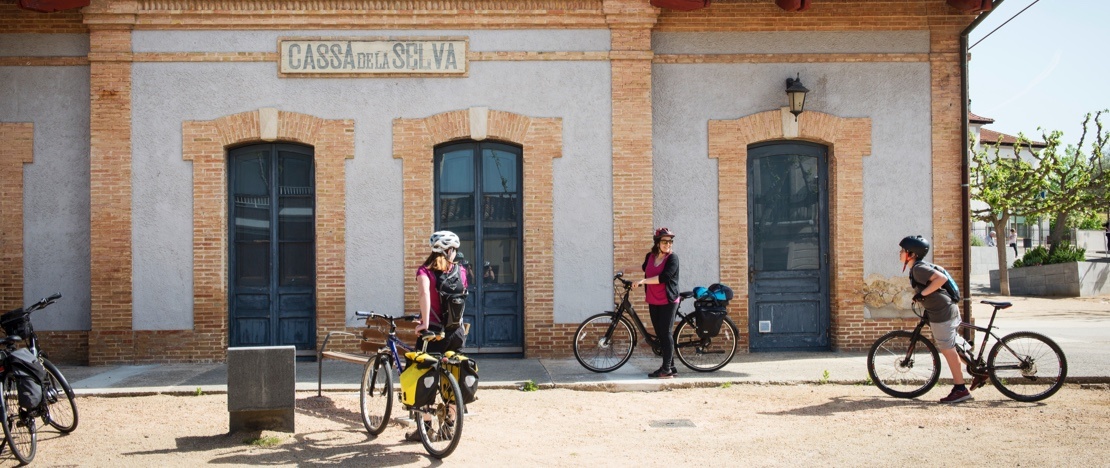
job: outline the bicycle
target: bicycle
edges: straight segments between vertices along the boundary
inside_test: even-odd
[[[620,282],[623,286],[622,298],[615,311],[608,311],[594,315],[583,321],[576,331],[572,345],[575,357],[582,366],[594,372],[610,372],[623,366],[630,358],[638,340],[637,331],[657,356],[663,355],[657,337],[649,333],[628,298],[634,282],[623,279],[623,272],[616,272],[613,278],[614,282]],[[717,370],[729,363],[736,353],[739,334],[738,328],[729,317],[725,317],[718,335],[711,337],[698,336],[696,314],[677,311],[678,324],[673,333],[676,357],[685,365],[694,371],[709,372]],[[680,301],[693,297],[693,292],[681,292]]]
[[[970,329],[984,333],[984,339],[977,356],[973,356],[974,344],[969,341],[955,347],[969,374],[978,377],[988,376],[995,387],[1008,398],[1023,402],[1036,402],[1050,397],[1062,387],[1067,374],[1067,363],[1064,353],[1056,343],[1044,335],[1028,331],[1014,332],[1000,338],[993,332],[997,311],[1012,307],[1012,302],[979,301],[994,307],[988,327],[980,327],[964,322],[959,325],[960,330]],[[927,321],[915,302],[912,309],[921,319],[913,331],[897,330],[886,334],[873,344],[867,356],[868,373],[877,387],[890,396],[901,398],[914,398],[925,394],[938,382],[941,367],[939,355],[934,343],[921,334]],[[984,354],[991,337],[997,341],[984,362]]]
[[[52,304],[62,297],[61,293],[56,293],[24,308],[17,308],[0,316],[0,324],[7,335],[21,337],[25,345],[38,360],[47,371],[47,377],[43,383],[43,396],[48,406],[41,416],[44,423],[48,424],[64,434],[74,431],[78,424],[78,413],[74,391],[62,373],[47,357],[47,353],[39,347],[30,317],[31,313],[43,309]],[[64,405],[60,403],[63,393],[66,399]]]
[[[29,353],[18,359],[13,356],[17,351],[17,346],[22,340],[20,336],[10,335],[3,338],[0,344],[4,349],[0,352],[0,406],[0,424],[3,428],[4,440],[0,448],[7,446],[22,464],[29,464],[35,457],[37,450],[37,430],[35,419],[45,412],[47,405],[45,398],[41,398],[35,407],[26,409],[21,406],[20,401],[21,386],[20,381],[27,378],[34,378],[33,384],[42,389],[43,380],[27,367],[28,362],[34,362],[34,357]]]
[[[356,316],[366,318],[367,330],[363,333],[364,351],[377,351],[365,364],[360,384],[360,409],[364,425],[371,435],[377,435],[384,431],[389,419],[393,403],[391,395],[393,387],[394,369],[403,372],[407,367],[402,362],[402,349],[409,366],[416,366],[438,374],[439,388],[430,404],[412,406],[404,404],[405,392],[419,393],[417,388],[409,388],[403,380],[398,395],[404,409],[409,410],[423,445],[430,455],[439,459],[445,458],[456,449],[461,438],[466,410],[460,387],[451,370],[451,366],[458,366],[457,352],[449,351],[442,355],[426,353],[427,346],[430,341],[443,337],[442,333],[438,334],[427,332],[421,335],[422,349],[418,352],[399,339],[396,334],[396,320],[418,321],[419,315],[408,315],[394,317],[372,312],[357,311]],[[435,382],[427,380],[425,372],[414,385],[432,386]],[[388,331],[372,328],[375,320],[388,324]]]

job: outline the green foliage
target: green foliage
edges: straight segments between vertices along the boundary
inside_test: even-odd
[[[828,384],[830,380],[830,374],[828,370],[824,370],[823,373],[822,378],[817,382],[822,385],[827,384]]]
[[[1068,242],[1062,242],[1057,247],[1053,253],[1041,246],[1038,246],[1032,249],[1028,250],[1022,258],[1015,261],[1013,265],[1014,268],[1019,268],[1027,266],[1048,265],[1052,264],[1084,261],[1086,257],[1085,249],[1071,246]]]
[[[194,396],[200,396],[204,395],[202,388],[198,386],[195,390]]]
[[[721,384],[720,388],[725,389],[729,388],[732,386],[732,382],[725,382]]]
[[[980,236],[976,235],[972,235],[970,238],[970,245],[975,246],[984,246],[985,242]]]
[[[521,391],[530,392],[539,390],[538,386],[534,380],[531,380],[524,382],[520,388]]]
[[[1085,218],[1080,221],[1078,225],[1078,229],[1085,230],[1102,230],[1103,225],[1101,221],[1098,216],[1090,216]]]
[[[266,448],[271,448],[281,444],[281,439],[279,437],[270,435],[244,439],[243,443],[247,445]]]

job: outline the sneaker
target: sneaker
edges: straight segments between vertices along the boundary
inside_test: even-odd
[[[414,429],[410,432],[406,433],[405,437],[405,441],[414,442],[421,442],[421,438],[419,434],[418,429]]]
[[[661,368],[647,375],[649,378],[668,379],[673,378],[675,374],[671,373],[669,369],[667,371]]]
[[[677,377],[678,374],[677,369],[677,368],[672,366],[670,369],[670,374],[671,372],[672,376]]]
[[[962,389],[962,390],[954,388],[947,397],[943,398],[938,401],[941,403],[957,403],[965,401],[972,400],[973,398],[970,393],[967,389]]]
[[[988,378],[988,377],[984,375],[974,377],[972,382],[969,387],[968,386],[969,391],[973,391],[984,386]]]

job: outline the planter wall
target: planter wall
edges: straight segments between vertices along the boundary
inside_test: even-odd
[[[1057,296],[1080,297],[1110,294],[1110,261],[1093,261],[1091,262],[1073,262],[1041,266],[1025,267],[1009,270],[1010,290],[1012,296]],[[990,270],[990,288],[995,291],[1000,290],[998,270]]]

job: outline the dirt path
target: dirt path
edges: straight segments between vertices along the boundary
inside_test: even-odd
[[[646,393],[613,393],[552,390],[533,392],[483,390],[465,422],[464,440],[447,462],[457,466],[528,466],[694,466],[725,460],[737,465],[961,465],[974,459],[978,464],[1015,466],[1106,466],[1110,450],[1106,431],[1110,413],[1110,390],[1068,386],[1041,405],[1009,401],[989,386],[976,392],[976,401],[949,407],[932,403],[948,390],[938,388],[919,401],[888,398],[873,387],[832,385],[796,386],[733,385],[726,388],[691,389]],[[402,443],[404,428],[393,424],[377,439],[369,439],[359,420],[356,393],[329,393],[318,399],[314,394],[299,394],[295,435],[277,434],[283,442],[274,448],[251,447],[243,442],[259,434],[228,434],[225,395],[79,398],[80,427],[65,437],[50,429],[40,433],[39,452],[33,466],[147,466],[260,465],[427,466],[433,464],[419,443]],[[15,466],[15,460],[5,449],[0,465]],[[972,451],[971,447],[991,447],[992,452]],[[950,461],[940,457],[943,449],[952,453]]]

